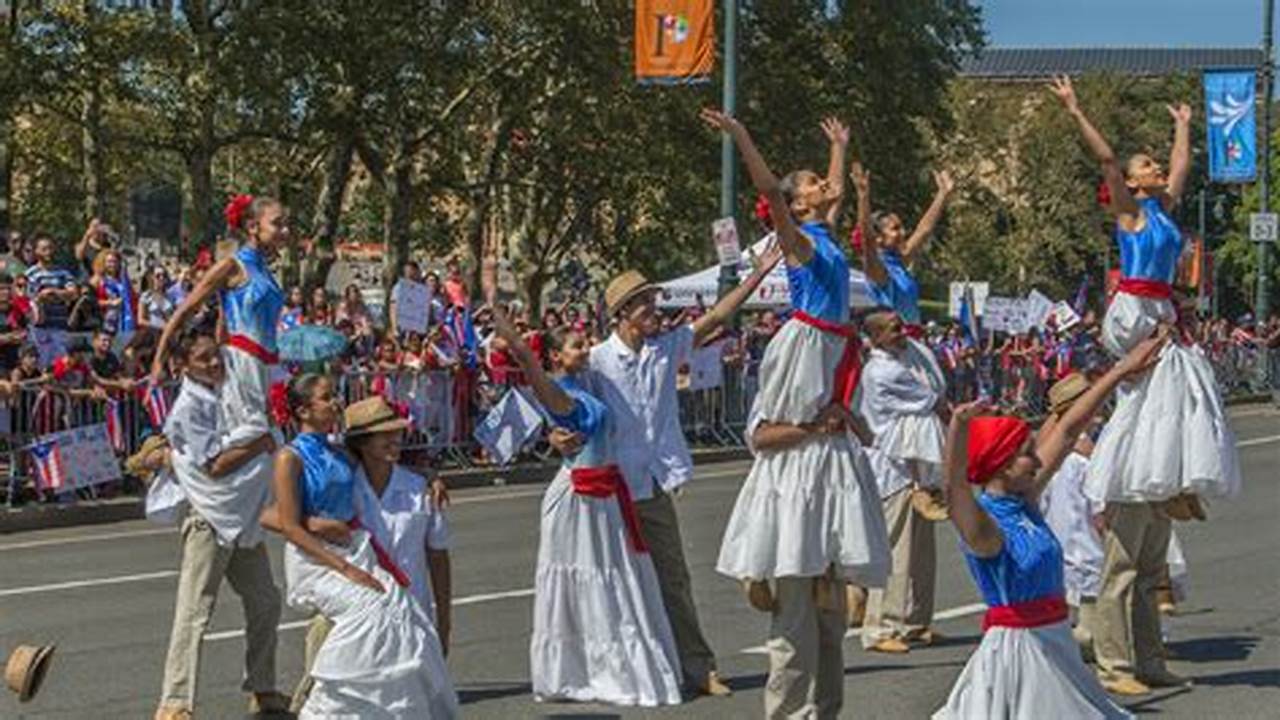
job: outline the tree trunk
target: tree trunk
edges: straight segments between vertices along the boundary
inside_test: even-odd
[[[400,273],[402,265],[409,257],[410,224],[412,207],[412,155],[407,150],[407,132],[391,162],[385,185],[384,224],[384,242],[386,250],[384,256],[384,291],[388,308],[390,301],[390,291]]]
[[[103,218],[107,209],[103,163],[102,130],[101,120],[102,104],[101,93],[95,88],[91,88],[84,93],[81,118],[82,166],[85,222],[92,218]]]
[[[206,247],[214,251],[215,228],[212,222],[210,210],[213,203],[212,153],[206,145],[191,150],[186,156],[185,201],[188,207],[187,226],[187,234],[190,244],[187,250],[193,253],[197,248]]]
[[[4,240],[6,246],[11,224],[12,170],[13,147],[11,119],[7,115],[0,119],[0,240]]]
[[[525,277],[523,285],[524,298],[528,312],[529,321],[531,326],[540,326],[542,311],[542,301],[543,291],[547,283],[547,274],[540,268],[531,272]]]
[[[345,193],[349,180],[355,146],[355,139],[348,132],[328,151],[321,188],[312,225],[313,231],[313,253],[304,260],[302,282],[307,285],[323,284],[329,268],[335,260],[334,249]]]

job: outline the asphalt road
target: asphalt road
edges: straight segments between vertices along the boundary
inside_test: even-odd
[[[642,712],[587,705],[534,703],[529,693],[527,651],[541,486],[517,486],[456,493],[450,515],[456,595],[454,650],[449,662],[467,718],[597,717],[746,718],[759,716],[767,662],[760,651],[768,619],[747,606],[736,584],[712,571],[721,533],[747,465],[733,463],[701,467],[679,505],[702,623],[735,694],[729,699],[699,699],[674,708]],[[114,525],[32,532],[0,538],[0,652],[26,641],[56,642],[60,648],[41,696],[21,706],[10,693],[0,693],[0,718],[150,718],[157,699],[174,598],[178,546],[176,533],[141,521]],[[1247,483],[1242,499],[1212,506],[1208,523],[1178,524],[1190,567],[1191,596],[1167,626],[1171,647],[1181,657],[1170,668],[1196,680],[1191,690],[1165,691],[1126,704],[1135,711],[1171,718],[1280,718],[1280,433],[1280,415],[1263,407],[1246,407],[1233,412]],[[950,526],[939,526],[939,628],[950,638],[939,646],[893,657],[864,653],[854,637],[846,641],[846,718],[925,718],[939,706],[979,638],[977,596],[964,570]],[[237,598],[225,586],[211,634],[206,639],[201,675],[199,718],[245,718],[245,699],[239,691],[243,647],[241,615]],[[287,612],[279,653],[279,676],[287,689],[301,673],[302,618]]]

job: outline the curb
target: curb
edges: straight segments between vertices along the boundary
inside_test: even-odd
[[[37,530],[114,523],[145,518],[144,499],[135,497],[88,501],[65,505],[32,505],[15,509],[0,510],[0,535]],[[468,489],[549,482],[560,467],[558,462],[540,462],[508,468],[471,468],[441,472],[451,489]],[[751,454],[744,448],[725,448],[694,451],[693,456],[695,466],[751,459]]]

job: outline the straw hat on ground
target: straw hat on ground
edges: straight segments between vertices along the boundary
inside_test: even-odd
[[[12,652],[7,661],[5,671],[5,680],[8,687],[18,695],[19,701],[25,703],[32,699],[38,691],[46,674],[55,649],[54,645],[37,646],[21,645]]]
[[[402,416],[383,396],[375,395],[350,405],[344,410],[345,437],[349,438],[369,434],[394,431],[403,431],[410,427],[410,421]]]
[[[614,278],[607,287],[605,293],[606,312],[610,318],[615,317],[620,309],[630,300],[644,293],[659,290],[657,286],[649,282],[645,276],[636,270],[629,270]]]

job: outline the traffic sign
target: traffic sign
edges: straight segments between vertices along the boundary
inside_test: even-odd
[[[1280,235],[1280,224],[1276,213],[1251,213],[1250,218],[1250,237],[1252,241],[1275,243]]]

